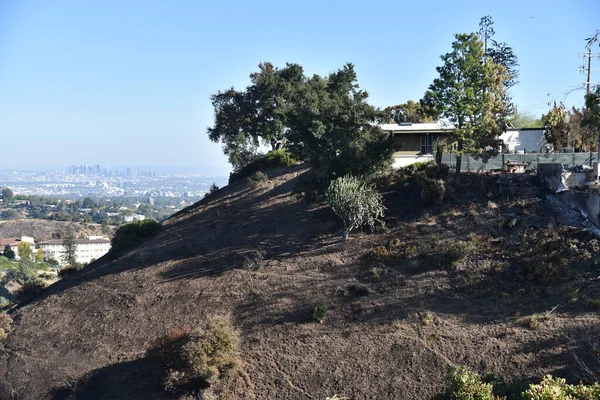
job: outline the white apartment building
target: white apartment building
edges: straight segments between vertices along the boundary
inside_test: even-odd
[[[0,251],[3,251],[7,245],[15,254],[15,259],[18,260],[20,259],[18,252],[18,245],[22,242],[28,243],[35,255],[35,242],[33,237],[27,236],[21,236],[21,238],[12,238],[4,239],[0,238]]]
[[[75,242],[76,248],[75,255],[77,263],[88,263],[101,257],[107,253],[111,247],[111,241],[107,238],[103,236],[89,236],[88,239],[76,239]],[[40,243],[39,245],[43,252],[46,259],[52,258],[58,261],[61,266],[65,265],[63,258],[66,249],[61,239],[51,240]]]

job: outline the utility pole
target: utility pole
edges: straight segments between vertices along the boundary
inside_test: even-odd
[[[591,61],[592,57],[600,57],[600,52],[593,52],[592,53],[591,48],[587,50],[589,51],[588,52],[584,53],[579,52],[578,55],[584,57],[582,58],[587,58],[587,68],[583,65],[578,69],[582,72],[586,70],[587,70],[586,91],[588,95],[591,91],[591,71],[594,70],[600,70],[600,69],[592,69],[591,66]]]

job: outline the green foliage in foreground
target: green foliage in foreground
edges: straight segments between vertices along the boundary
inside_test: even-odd
[[[243,179],[252,175],[259,171],[263,171],[270,168],[289,168],[300,162],[285,150],[273,150],[266,154],[257,156],[252,162],[237,170],[231,173],[229,179],[230,184],[236,181]]]
[[[118,228],[112,240],[111,254],[113,254],[132,249],[145,239],[154,235],[160,230],[161,226],[157,221],[150,219],[145,219],[145,220],[124,224]]]
[[[353,229],[365,226],[369,226],[371,230],[375,229],[377,224],[384,226],[385,224],[383,220],[385,208],[382,203],[382,196],[372,185],[368,184],[359,178],[348,175],[332,181],[326,192],[327,201],[334,212],[342,221],[344,225],[343,236],[345,242],[349,234]]]
[[[510,382],[506,382],[502,379],[493,376],[482,379],[478,374],[465,367],[456,367],[450,369],[446,378],[446,390],[445,397],[450,400],[498,400],[502,399],[511,400],[521,399],[526,400],[600,400],[600,386],[597,382],[593,385],[586,385],[582,384],[576,385],[567,384],[565,379],[555,378],[550,375],[545,376],[541,383],[525,385],[525,381],[521,378],[514,379]]]

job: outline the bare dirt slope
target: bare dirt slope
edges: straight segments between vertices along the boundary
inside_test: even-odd
[[[347,244],[341,242],[336,219],[324,205],[307,205],[290,193],[303,171],[300,167],[290,171],[270,171],[271,181],[256,189],[241,183],[232,185],[164,222],[162,232],[119,259],[97,263],[51,286],[41,297],[13,312],[14,328],[5,343],[1,368],[0,397],[23,399],[158,399],[174,397],[164,391],[145,352],[152,340],[174,328],[196,327],[213,314],[230,314],[242,333],[243,374],[213,389],[216,393],[232,399],[324,399],[335,394],[353,399],[426,399],[442,392],[447,367],[466,364],[480,373],[491,372],[504,376],[523,375],[534,380],[549,372],[574,379],[579,368],[571,352],[586,354],[586,340],[600,329],[597,311],[587,302],[599,294],[594,287],[569,298],[571,292],[589,280],[596,251],[591,237],[579,228],[561,228],[555,206],[531,178],[499,180],[495,177],[465,176],[461,187],[450,191],[443,205],[425,208],[420,205],[414,184],[397,184],[387,189],[388,231],[375,234],[355,233]],[[527,266],[551,261],[527,251],[542,241],[550,246],[568,237],[574,240],[573,260],[547,285],[532,284]],[[451,268],[442,266],[447,260],[435,256],[445,244],[460,240],[471,247]],[[315,299],[322,298],[328,306],[327,320],[322,325],[312,321]],[[542,314],[557,304],[562,305],[546,319]]]
[[[21,219],[17,220],[0,221],[0,237],[5,238],[18,238],[22,236],[30,236],[39,242],[49,240],[53,238],[53,234],[61,234],[71,227],[76,237],[83,236],[113,234],[116,228],[112,226],[103,227],[99,224],[88,223],[86,224],[38,219]]]

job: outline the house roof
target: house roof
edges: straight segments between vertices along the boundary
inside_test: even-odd
[[[445,132],[453,129],[453,126],[449,124],[443,124],[439,122],[432,123],[412,123],[390,124],[383,124],[379,126],[382,130],[391,132],[392,134],[397,133],[411,133],[434,132]]]
[[[81,244],[102,243],[111,243],[111,240],[107,239],[77,239],[73,241],[77,245]],[[53,239],[51,240],[45,241],[40,243],[40,245],[63,245],[63,240],[61,239]]]
[[[18,245],[21,241],[20,239],[12,238],[0,238],[0,245],[2,248],[8,245],[9,246],[14,246]]]

